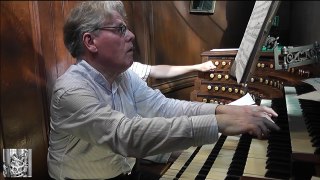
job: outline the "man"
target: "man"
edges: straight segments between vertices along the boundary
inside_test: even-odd
[[[273,130],[279,130],[278,126],[272,122],[271,116],[278,116],[271,108],[260,106],[239,106],[208,104],[199,102],[189,102],[166,98],[159,90],[153,90],[132,71],[127,69],[133,64],[133,41],[135,37],[131,31],[126,28],[124,7],[120,1],[85,1],[72,10],[64,26],[64,42],[71,55],[77,59],[77,63],[73,65],[56,81],[53,91],[51,103],[51,127],[48,152],[48,167],[50,176],[55,179],[116,179],[131,178],[131,173],[137,158],[185,149],[191,146],[197,146],[216,142],[219,132],[226,135],[235,135],[245,133],[249,133],[259,138],[268,137],[269,132]]]

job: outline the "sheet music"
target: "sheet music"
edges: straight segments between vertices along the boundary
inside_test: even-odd
[[[297,96],[298,99],[302,99],[316,101],[320,101],[320,91],[313,91],[308,93],[302,94]]]
[[[238,52],[235,59],[235,69],[231,69],[233,75],[235,75],[238,83],[240,83],[241,80],[247,65],[250,55],[251,54],[259,34],[262,26],[265,20],[272,2],[273,1],[256,1],[250,18],[243,38],[240,45]]]
[[[302,94],[297,96],[298,99],[303,99],[307,100],[320,101],[320,78],[311,78],[303,80],[303,82],[307,83],[313,86],[316,90],[317,91],[313,91],[308,93]]]
[[[255,103],[255,101],[254,101],[249,93],[246,94],[246,95],[228,104],[231,105],[241,105],[239,106],[244,105],[254,105]]]
[[[307,83],[311,85],[318,91],[320,91],[320,78],[310,78],[303,80],[303,82]]]

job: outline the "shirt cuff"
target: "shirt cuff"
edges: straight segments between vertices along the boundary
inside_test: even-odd
[[[212,114],[216,114],[216,108],[219,104],[203,103],[203,105],[201,105],[200,112],[199,114],[207,115]]]
[[[218,139],[219,138],[218,131],[218,127],[215,115],[213,114],[209,115],[195,116],[192,117],[193,131],[194,142],[194,146],[200,146],[206,144],[210,144],[215,143]]]

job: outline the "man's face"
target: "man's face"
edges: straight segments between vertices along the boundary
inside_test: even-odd
[[[100,28],[100,31],[97,37],[95,37],[94,42],[97,48],[98,52],[95,56],[96,62],[98,63],[111,73],[121,73],[128,69],[132,65],[133,61],[133,41],[135,37],[133,33],[127,29],[126,31],[121,31],[119,27],[125,25],[126,25],[122,17],[119,13],[115,12],[113,17],[103,26],[106,28]],[[123,26],[121,30],[124,30]]]

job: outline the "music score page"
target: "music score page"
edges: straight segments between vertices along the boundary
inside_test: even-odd
[[[267,16],[269,9],[271,5],[272,1],[256,1],[246,29],[237,54],[235,58],[235,65],[232,66],[231,70],[231,74],[236,77],[238,83],[241,83],[240,82],[242,78],[251,54],[253,50],[254,46],[256,42],[262,26]]]

